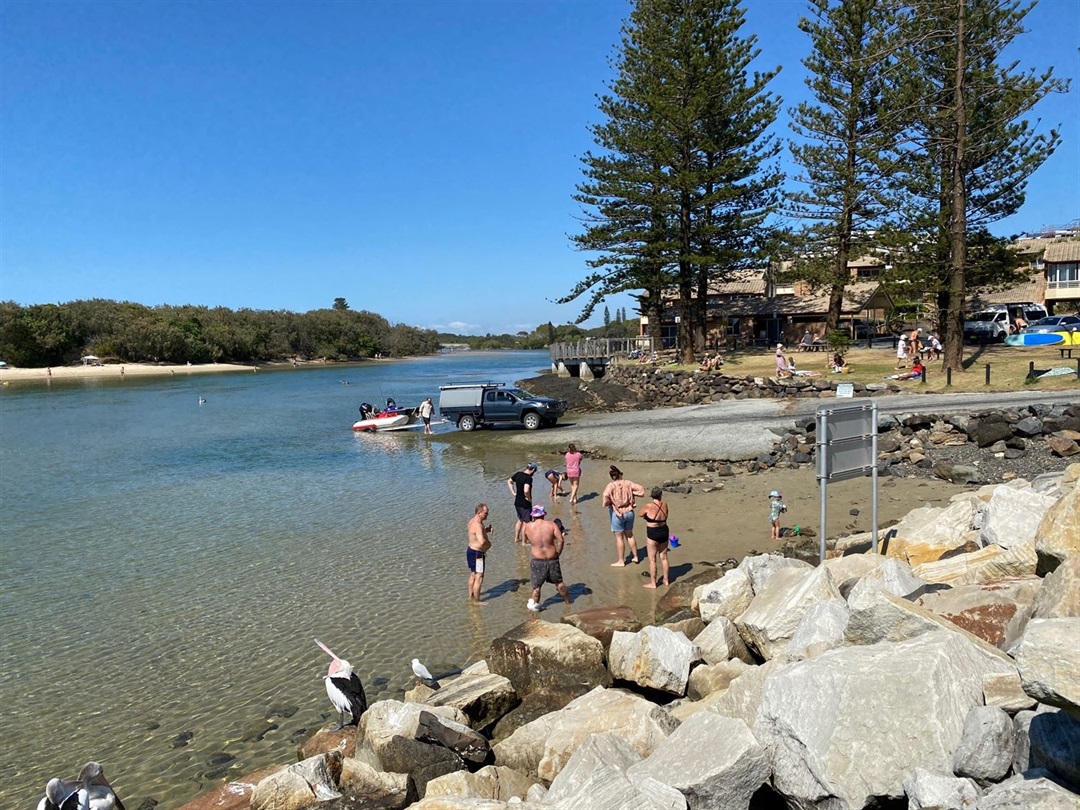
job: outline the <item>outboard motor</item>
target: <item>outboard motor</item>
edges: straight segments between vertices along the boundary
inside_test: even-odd
[[[397,411],[396,401],[391,397],[386,398],[386,411]]]
[[[374,414],[374,409],[371,404],[364,402],[359,405],[359,410],[362,420],[371,418]]]

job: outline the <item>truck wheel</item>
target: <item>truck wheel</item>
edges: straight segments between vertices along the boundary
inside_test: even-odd
[[[467,414],[462,416],[461,416],[458,422],[458,428],[466,432],[473,431],[477,425],[475,418],[471,415]]]
[[[524,415],[523,420],[524,427],[528,430],[537,430],[541,425],[541,419],[539,415],[533,412],[529,412]]]

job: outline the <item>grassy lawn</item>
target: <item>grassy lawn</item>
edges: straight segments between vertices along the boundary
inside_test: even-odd
[[[1053,347],[1021,348],[994,345],[990,346],[965,346],[965,372],[953,374],[952,387],[946,387],[946,377],[939,360],[928,362],[928,380],[925,384],[917,381],[899,381],[900,385],[911,392],[1048,390],[1052,391],[1075,390],[1080,394],[1080,382],[1074,374],[1035,380],[1027,384],[1029,363],[1034,362],[1037,371],[1065,366],[1076,371],[1080,350],[1073,348],[1073,359],[1063,359]],[[895,350],[884,346],[871,349],[861,348],[848,350],[845,357],[853,371],[844,375],[828,374],[827,364],[832,355],[824,352],[806,353],[790,352],[799,369],[821,371],[824,376],[852,382],[880,382],[889,375],[895,374]],[[723,371],[735,375],[773,376],[776,367],[773,351],[755,350],[726,354]],[[990,386],[985,384],[985,366],[990,365],[991,379]],[[696,370],[696,366],[672,366],[686,370]]]

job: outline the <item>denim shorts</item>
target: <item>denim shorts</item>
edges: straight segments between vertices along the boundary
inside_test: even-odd
[[[627,511],[621,516],[617,515],[613,507],[609,507],[611,532],[630,532],[633,530],[635,515],[634,511]]]

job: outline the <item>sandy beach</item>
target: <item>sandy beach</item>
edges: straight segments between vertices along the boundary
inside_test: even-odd
[[[266,370],[279,370],[313,368],[324,368],[331,365],[345,367],[356,365],[356,363],[331,363],[315,360],[314,361],[255,363],[240,364],[232,363],[181,364],[117,363],[95,365],[56,366],[48,368],[24,368],[8,366],[0,369],[0,384],[13,383],[105,379],[114,379],[132,377],[167,377],[185,374],[190,375],[229,373],[255,373]],[[381,358],[363,362],[400,362],[400,358]]]

